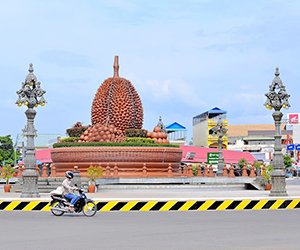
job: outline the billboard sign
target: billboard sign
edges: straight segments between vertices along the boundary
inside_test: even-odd
[[[296,150],[300,151],[300,144],[297,144],[295,148]]]
[[[290,144],[288,145],[287,146],[287,150],[294,150],[295,149],[295,145],[294,144]]]
[[[299,124],[299,113],[289,113],[288,116],[288,123],[291,124]]]
[[[208,152],[207,155],[207,163],[210,164],[218,164],[219,158],[219,152]]]

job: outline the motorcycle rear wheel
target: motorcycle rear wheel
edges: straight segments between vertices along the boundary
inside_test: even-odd
[[[53,210],[52,208],[62,208],[61,204],[59,202],[55,202],[57,203],[54,203],[53,207],[52,205],[51,211],[53,215],[57,216],[61,216],[65,213],[63,211]]]
[[[89,201],[83,206],[83,210],[82,210],[84,215],[88,217],[91,217],[95,215],[97,211],[97,206],[94,202],[90,201]]]

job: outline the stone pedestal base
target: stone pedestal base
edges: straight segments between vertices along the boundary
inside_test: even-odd
[[[274,171],[271,176],[272,184],[272,188],[270,192],[270,196],[288,196],[287,192],[286,191],[286,186],[285,177],[282,170],[274,170]]]
[[[23,183],[22,188],[22,192],[21,197],[26,198],[31,198],[40,197],[38,190],[38,175],[35,170],[31,170],[25,170],[22,175]]]
[[[224,159],[222,158],[223,159],[219,159],[218,165],[217,176],[223,176],[224,166]]]

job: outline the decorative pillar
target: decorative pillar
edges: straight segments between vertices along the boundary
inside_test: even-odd
[[[21,177],[22,175],[22,170],[23,172],[21,165],[18,169],[18,175],[16,176]]]
[[[169,162],[168,167],[168,177],[173,177],[173,173],[171,164]]]
[[[142,174],[143,172],[143,177],[147,177],[147,170],[146,163],[143,163]]]
[[[246,165],[244,165],[242,169],[242,176],[244,177],[248,177],[248,175]]]
[[[229,172],[229,177],[233,178],[234,177],[235,177],[234,173],[234,169],[232,165],[230,165]]]
[[[26,148],[26,155],[24,160],[25,170],[22,174],[23,181],[22,192],[21,197],[39,197],[38,186],[38,175],[35,169],[36,162],[35,153],[34,137],[36,136],[36,130],[34,126],[34,119],[36,115],[36,111],[33,109],[39,105],[44,106],[46,102],[43,96],[47,91],[42,90],[40,86],[41,83],[37,81],[36,77],[33,73],[33,66],[34,65],[30,64],[29,69],[29,73],[25,79],[20,90],[16,92],[18,95],[18,99],[16,103],[19,107],[23,105],[27,106],[28,109],[25,112],[27,119],[27,124],[23,130],[23,133],[26,138],[27,143]]]
[[[50,166],[51,174],[50,176],[52,177],[56,177],[56,168],[55,164],[52,163]]]
[[[106,178],[110,178],[111,176],[109,164],[108,162],[106,168],[105,172],[105,176]]]
[[[208,172],[208,168],[206,164],[204,167],[204,172],[203,176],[206,177],[210,176],[209,175]]]
[[[290,107],[288,99],[290,96],[286,91],[285,87],[279,76],[280,75],[278,67],[277,69],[276,67],[275,76],[269,88],[269,92],[264,95],[268,98],[264,104],[266,108],[271,110],[274,109],[274,111],[272,115],[274,120],[275,126],[275,135],[274,156],[272,162],[273,167],[273,171],[271,175],[272,188],[270,192],[270,196],[287,196],[286,187],[285,175],[285,171],[283,157],[282,153],[281,136],[281,128],[280,128],[282,116],[281,108],[286,108]]]
[[[193,177],[192,164],[188,164],[188,172],[187,173],[188,177]]]
[[[212,165],[210,165],[209,168],[209,172],[208,177],[215,177],[215,174],[214,174]]]
[[[228,167],[224,166],[223,171],[223,177],[228,177],[228,173],[227,168]]]
[[[116,178],[118,177],[118,167],[116,162],[114,166],[113,176]]]
[[[198,171],[197,176],[202,177],[202,167],[200,163],[198,166]]]
[[[251,178],[255,178],[256,176],[254,167],[252,164],[249,177]]]
[[[188,176],[188,165],[186,164],[184,164],[184,168],[183,173],[184,176]]]
[[[48,177],[47,168],[46,164],[43,164],[42,167],[42,173],[41,177],[47,178]]]
[[[218,165],[217,176],[222,176],[223,174],[224,164],[224,160],[222,152],[223,137],[225,136],[227,132],[227,128],[225,127],[224,122],[221,117],[219,119],[216,125],[211,129],[212,133],[213,136],[217,136],[218,138],[218,150],[219,154]]]

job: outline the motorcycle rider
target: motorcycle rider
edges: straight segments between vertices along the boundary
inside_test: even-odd
[[[66,178],[62,183],[63,191],[63,195],[66,199],[70,200],[69,210],[70,212],[74,212],[74,205],[80,198],[81,197],[75,194],[74,195],[74,191],[78,189],[72,182],[71,180],[73,179],[74,175],[71,171],[66,171],[65,175],[66,177]]]

